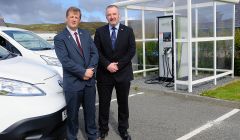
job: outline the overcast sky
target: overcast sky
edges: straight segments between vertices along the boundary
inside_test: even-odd
[[[65,20],[65,15],[66,9],[70,6],[75,6],[80,8],[82,12],[82,21],[106,21],[105,16],[105,7],[110,4],[120,0],[0,0],[0,16],[2,16],[7,23],[27,24],[46,23],[63,23]]]

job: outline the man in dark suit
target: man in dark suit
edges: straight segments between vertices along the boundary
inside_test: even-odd
[[[85,30],[79,29],[78,26],[80,22],[81,16],[81,10],[75,7],[70,7],[66,13],[66,22],[67,26],[62,32],[55,36],[54,41],[56,54],[62,65],[63,69],[63,87],[65,95],[67,106],[67,140],[77,140],[77,134],[79,126],[78,121],[78,114],[80,105],[82,104],[83,108],[84,115],[85,129],[88,139],[89,140],[97,140],[97,130],[95,120],[95,102],[96,94],[94,72],[98,62],[98,52],[96,47],[89,33]]]
[[[109,5],[106,9],[106,17],[108,21],[108,24],[104,26],[97,29],[95,35],[94,41],[98,49],[99,55],[99,62],[97,70],[97,86],[99,97],[99,122],[100,138],[103,139],[108,135],[109,127],[108,128],[109,115],[109,111],[112,92],[115,86],[116,91],[118,106],[118,127],[119,133],[122,139],[126,140],[130,140],[131,138],[127,130],[129,127],[129,121],[128,123],[129,115],[128,99],[130,86],[130,81],[133,80],[133,73],[131,60],[134,56],[136,47],[135,38],[132,29],[126,26],[119,23],[120,16],[118,7],[114,5]]]

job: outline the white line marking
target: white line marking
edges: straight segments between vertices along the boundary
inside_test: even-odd
[[[211,121],[200,127],[185,135],[175,140],[187,140],[194,136],[198,134],[202,131],[211,127],[216,124],[217,124],[226,119],[232,116],[240,111],[239,109],[233,109],[233,110],[223,115],[215,120]]]
[[[134,97],[132,96],[140,95],[144,94],[144,92],[140,92],[138,93],[129,95],[129,97]],[[112,99],[111,102],[117,101],[117,99]],[[100,104],[98,103],[94,104],[97,106]],[[83,109],[81,106],[80,109]]]
[[[140,95],[144,94],[144,92],[140,92],[138,93],[129,95],[129,97],[134,97],[132,96]]]

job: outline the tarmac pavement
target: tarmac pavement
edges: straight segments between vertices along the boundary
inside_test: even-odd
[[[129,122],[130,126],[129,131],[132,137],[132,140],[203,140],[240,140],[240,135],[239,131],[240,129],[240,114],[239,110],[240,104],[239,102],[232,102],[213,99],[190,94],[178,93],[162,91],[151,88],[147,85],[136,87],[136,85],[132,83],[132,89],[129,98],[130,117]],[[121,140],[117,130],[117,105],[115,93],[113,94],[111,105],[109,127],[110,129],[109,134],[105,140]],[[84,140],[86,138],[83,121],[82,110],[80,110],[79,119],[80,125],[79,136],[78,134],[79,140]],[[96,104],[97,108],[96,116],[98,117],[98,104]]]

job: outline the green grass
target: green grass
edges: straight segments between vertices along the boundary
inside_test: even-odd
[[[240,80],[236,81],[235,81],[224,86],[217,88],[213,90],[206,91],[201,94],[203,96],[205,96],[221,99],[235,101],[240,101]]]

